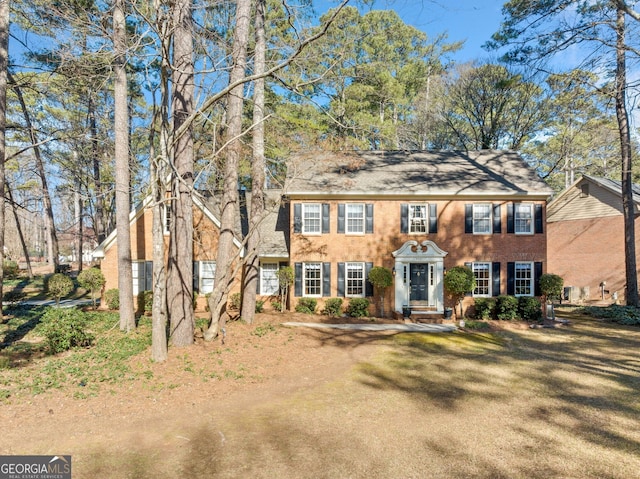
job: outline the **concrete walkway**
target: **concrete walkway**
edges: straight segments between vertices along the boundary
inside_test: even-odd
[[[416,332],[427,332],[431,333],[440,332],[451,332],[457,329],[456,325],[448,324],[431,324],[421,323],[399,324],[348,324],[315,323],[293,322],[287,322],[282,325],[290,327],[308,327],[326,329],[356,330],[359,331],[393,331]]]

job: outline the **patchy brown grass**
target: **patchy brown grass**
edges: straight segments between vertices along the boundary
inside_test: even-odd
[[[640,377],[640,330],[597,322],[575,315],[570,326],[552,329],[530,329],[517,323],[499,323],[487,332],[466,331],[447,334],[385,333],[281,327],[280,322],[295,320],[310,321],[308,316],[261,314],[255,326],[230,322],[226,344],[201,342],[190,348],[172,350],[167,364],[151,365],[146,352],[131,362],[137,378],[101,389],[95,396],[74,400],[75,383],[51,393],[21,398],[2,406],[3,433],[0,448],[4,454],[72,454],[74,478],[154,478],[158,477],[275,478],[398,478],[627,478],[636,477],[640,468],[640,429],[638,425]],[[44,364],[39,359],[21,371]]]

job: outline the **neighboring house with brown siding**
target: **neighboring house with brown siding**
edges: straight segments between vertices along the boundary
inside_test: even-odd
[[[380,152],[313,152],[297,155],[288,162],[288,174],[284,190],[269,190],[269,213],[261,225],[259,294],[264,300],[278,293],[277,270],[287,264],[294,268],[295,280],[290,308],[294,308],[301,297],[316,297],[322,310],[324,300],[331,297],[374,299],[372,286],[366,277],[373,266],[385,267],[394,272],[394,285],[386,291],[385,310],[401,313],[403,306],[410,306],[415,313],[442,314],[451,303],[444,294],[443,279],[447,269],[466,264],[474,271],[478,283],[473,295],[465,300],[466,306],[472,305],[473,298],[506,295],[538,295],[538,279],[547,268],[546,202],[552,191],[515,152],[486,150],[474,152]],[[194,201],[197,211],[194,257],[198,292],[211,290],[219,225],[214,207],[205,201]],[[151,258],[151,211],[144,205],[132,217],[132,242],[136,290],[150,289],[149,263]],[[117,287],[117,241],[113,232],[97,250],[107,282],[107,288]],[[238,249],[246,231],[238,227]]]
[[[447,269],[466,264],[474,270],[478,285],[472,296],[489,297],[504,294],[537,295],[538,278],[546,269],[547,242],[544,228],[547,199],[553,192],[516,153],[509,151],[441,152],[368,151],[364,152],[312,153],[298,156],[290,162],[285,198],[292,206],[289,260],[295,271],[294,305],[302,297],[314,297],[320,300],[331,297],[370,297],[374,291],[366,278],[372,266],[382,266],[394,271],[394,285],[389,290],[385,303],[399,314],[404,306],[427,313],[443,313],[448,303],[443,287],[443,279]]]
[[[624,220],[622,207],[621,182],[612,180],[585,175],[561,193],[549,203],[547,217],[548,241],[548,271],[564,278],[565,298],[573,302],[598,301],[624,301],[626,279],[625,274]],[[640,209],[640,186],[634,185],[634,206],[636,213],[636,231],[640,231],[638,216]],[[636,253],[640,252],[640,238],[636,234]]]

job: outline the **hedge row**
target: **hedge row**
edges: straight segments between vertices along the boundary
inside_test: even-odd
[[[542,318],[542,310],[540,301],[536,297],[522,296],[518,297],[504,295],[493,298],[475,298],[475,319],[487,319],[510,320],[521,319],[529,321],[540,321]]]

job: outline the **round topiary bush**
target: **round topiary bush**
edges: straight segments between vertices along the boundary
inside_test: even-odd
[[[74,284],[71,278],[62,273],[56,273],[47,278],[46,286],[47,294],[51,297],[55,298],[57,304],[59,304],[60,299],[70,294],[74,289]]]
[[[78,276],[78,282],[81,287],[90,291],[94,309],[96,308],[96,294],[101,290],[105,283],[105,277],[101,270],[95,267],[83,270]]]
[[[444,277],[444,287],[454,300],[454,301],[460,305],[460,316],[463,317],[462,301],[466,293],[470,293],[475,289],[476,285],[475,277],[473,272],[468,266],[456,266],[447,271]]]

